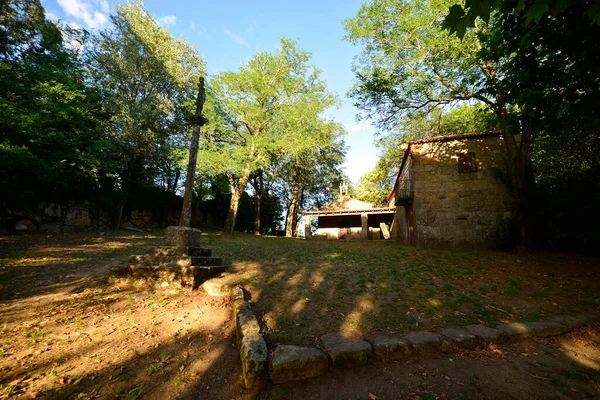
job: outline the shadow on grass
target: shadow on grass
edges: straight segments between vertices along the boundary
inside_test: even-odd
[[[0,236],[0,301],[21,300],[31,296],[40,294],[40,290],[46,293],[60,292],[67,289],[76,292],[93,284],[97,284],[107,277],[108,269],[112,263],[124,263],[129,255],[143,251],[144,247],[155,245],[161,240],[162,232],[156,233],[133,234],[129,232],[117,231],[102,235],[95,233],[34,234],[23,236]]]
[[[222,238],[211,234],[203,236],[203,246],[213,248],[214,254],[234,260],[234,272],[220,279],[233,280],[247,288],[268,327],[266,335],[272,349],[278,342],[320,346],[319,336],[330,331],[355,336],[370,336],[381,333],[398,333],[423,327],[435,329],[444,325],[461,325],[469,321],[497,321],[505,317],[503,312],[485,308],[488,303],[504,310],[508,304],[532,304],[524,318],[536,310],[538,318],[543,318],[549,304],[564,298],[563,307],[575,307],[582,298],[592,302],[598,282],[594,261],[539,255],[527,257],[497,253],[415,249],[402,247],[390,242],[325,242],[237,235],[233,238]],[[2,246],[2,319],[17,324],[31,347],[30,359],[50,341],[71,345],[59,354],[33,361],[36,367],[2,368],[2,391],[21,379],[25,381],[35,375],[52,383],[53,390],[43,393],[48,398],[90,397],[101,392],[105,398],[256,398],[279,398],[282,393],[269,385],[263,394],[242,390],[239,381],[240,369],[231,320],[215,320],[222,334],[204,329],[192,329],[184,334],[162,337],[156,346],[132,350],[126,343],[142,340],[138,328],[126,319],[113,321],[105,316],[107,310],[122,317],[135,312],[146,303],[165,308],[167,319],[169,299],[153,292],[146,294],[128,290],[118,291],[100,284],[108,262],[115,256],[121,264],[144,247],[158,244],[159,236],[127,235],[99,241],[97,235],[66,237],[62,244],[45,240],[23,243],[15,249]],[[309,385],[319,398],[330,398],[333,392],[325,392],[319,397],[320,384],[344,392],[358,377],[354,371],[344,375],[336,373],[316,380]],[[106,320],[87,323],[87,329],[73,329],[68,337],[62,337],[46,325],[28,323],[34,316],[39,321],[52,320],[55,325],[76,327],[83,317],[87,321]],[[102,366],[85,373],[63,371],[60,365],[97,363]],[[106,324],[110,320],[116,330],[96,340],[94,330]],[[300,397],[301,383],[281,386],[292,396]],[[177,323],[174,316],[158,325],[167,329]],[[530,299],[522,293],[539,289],[541,294]],[[193,302],[202,298],[196,293],[184,298]],[[122,243],[113,249],[101,245],[108,242]],[[7,248],[14,265],[6,265]],[[105,356],[99,360],[93,355],[100,352]],[[38,305],[45,304],[42,315]],[[559,263],[547,263],[551,257]],[[518,308],[508,310],[518,315]],[[52,298],[62,292],[63,298]],[[97,265],[86,269],[87,263]],[[113,337],[120,332],[119,341]]]
[[[492,325],[504,322],[537,320],[562,315],[594,311],[600,289],[600,273],[596,259],[554,254],[511,254],[488,251],[418,249],[387,241],[352,242],[342,241],[313,241],[239,234],[232,238],[206,237],[206,247],[213,247],[215,253],[234,260],[233,271],[220,279],[226,282],[240,284],[249,290],[268,328],[267,337],[272,345],[278,343],[318,345],[321,334],[335,332],[358,337],[382,334],[400,334],[409,330],[428,329],[436,330],[446,327],[481,323]]]

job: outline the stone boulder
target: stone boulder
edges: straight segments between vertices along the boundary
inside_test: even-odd
[[[360,339],[348,338],[336,333],[331,333],[321,336],[321,340],[324,346],[325,351],[331,360],[331,366],[342,368],[353,367],[366,364],[372,351],[372,347],[370,343]]]
[[[273,383],[281,383],[293,380],[301,380],[319,376],[327,372],[329,367],[329,363],[326,355],[318,349],[286,345],[279,345],[274,351],[270,365],[270,377]]]

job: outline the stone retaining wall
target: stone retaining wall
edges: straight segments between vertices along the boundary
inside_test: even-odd
[[[536,336],[543,337],[564,334],[590,323],[600,322],[600,314],[560,317],[550,321],[502,324],[495,327],[490,327],[483,325],[471,325],[461,328],[447,328],[438,333],[426,331],[409,332],[401,336],[381,336],[364,339],[346,337],[337,333],[331,333],[321,336],[322,349],[289,345],[278,345],[270,352],[261,333],[261,325],[250,303],[246,301],[243,289],[239,286],[233,287],[224,286],[216,291],[215,295],[230,294],[236,325],[236,339],[242,365],[242,373],[243,383],[246,388],[254,388],[267,379],[276,384],[297,380],[313,378],[324,374],[333,369],[346,369],[370,364],[374,362],[385,362],[413,357],[434,358],[441,354],[451,352],[453,348],[472,349],[482,344],[513,342]]]

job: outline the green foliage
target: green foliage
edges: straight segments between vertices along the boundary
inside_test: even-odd
[[[359,200],[381,206],[386,205],[388,196],[391,192],[392,188],[392,184],[389,177],[386,169],[382,168],[382,164],[378,163],[372,171],[368,172],[361,176],[359,184],[356,190],[356,198]]]
[[[519,12],[523,15],[525,26],[529,26],[539,23],[544,17],[549,18],[557,18],[569,7],[570,3],[576,3],[563,0],[521,0],[517,2],[505,2],[498,0],[465,0],[464,5],[458,4],[454,4],[448,9],[448,13],[444,19],[442,27],[448,30],[450,35],[455,33],[459,38],[463,38],[468,28],[474,27],[478,18],[488,24],[492,10],[506,10],[506,4],[511,3],[510,7],[515,11]],[[580,2],[585,6],[584,14],[593,24],[600,24],[600,1],[596,0]],[[587,23],[583,18],[582,22]]]
[[[329,142],[341,130],[338,125],[325,120],[322,116],[323,111],[337,104],[337,99],[327,89],[320,77],[321,72],[310,63],[310,54],[300,49],[295,42],[281,38],[280,46],[274,54],[263,52],[258,53],[236,72],[229,71],[221,73],[212,78],[207,96],[206,114],[210,122],[207,126],[208,133],[202,137],[199,155],[206,173],[213,174],[227,174],[231,186],[232,200],[224,233],[231,233],[237,216],[237,205],[252,173],[259,169],[268,169],[273,163],[283,159],[298,160],[314,151],[317,146],[327,147]],[[314,164],[309,163],[301,167],[316,168]]]
[[[106,143],[97,127],[105,117],[100,110],[97,93],[86,85],[82,58],[74,46],[65,46],[65,40],[82,45],[88,41],[85,33],[62,27],[44,19],[44,11],[38,1],[9,1],[2,3],[0,46],[0,72],[3,76],[0,97],[0,183],[3,187],[0,196],[0,203],[8,207],[22,209],[37,203],[41,199],[57,201],[79,200],[90,195],[91,191],[100,184],[112,167],[104,152]]]
[[[186,119],[193,101],[195,87],[199,74],[203,72],[204,64],[199,53],[184,40],[173,38],[166,28],[161,28],[140,2],[117,6],[116,14],[111,16],[112,27],[100,33],[91,56],[91,71],[95,84],[101,91],[104,108],[111,117],[105,128],[111,142],[111,155],[117,164],[117,171],[122,185],[127,185],[126,180],[138,185],[152,185],[155,177],[161,170],[169,177],[164,178],[169,189],[174,191],[175,183],[171,182],[173,170],[180,168],[184,160],[182,149],[186,148],[189,128]]]
[[[461,40],[440,30],[435,22],[443,17],[452,1],[435,0],[424,2],[416,2],[400,0],[376,0],[363,4],[356,17],[345,20],[346,38],[350,43],[363,46],[363,53],[353,66],[356,82],[349,95],[355,100],[355,104],[362,112],[362,117],[372,117],[380,129],[396,129],[398,124],[405,116],[420,112],[428,113],[441,106],[467,100],[477,100],[491,105],[494,101],[485,95],[486,76],[491,66],[478,63],[477,52],[481,45],[476,33],[470,33]]]

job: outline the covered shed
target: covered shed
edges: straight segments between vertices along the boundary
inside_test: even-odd
[[[347,194],[341,194],[336,200],[315,211],[304,212],[305,230],[305,238],[310,239],[312,235],[312,219],[317,217],[317,228],[316,237],[325,239],[368,240],[389,239],[391,224],[393,223],[396,210],[396,206],[386,207],[377,207],[372,204],[360,201]]]

